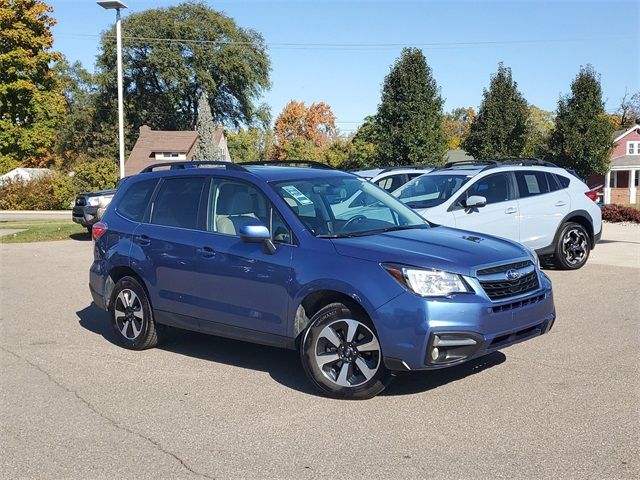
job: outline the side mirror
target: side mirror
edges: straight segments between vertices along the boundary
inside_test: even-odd
[[[478,208],[483,207],[486,205],[487,201],[485,197],[476,195],[473,195],[466,199],[464,203],[465,208]]]
[[[267,227],[260,225],[245,225],[240,227],[239,231],[239,235],[242,241],[249,243],[261,243],[266,240],[270,239],[270,233]]]

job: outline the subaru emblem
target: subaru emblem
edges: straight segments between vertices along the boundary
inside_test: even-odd
[[[521,277],[521,273],[518,271],[514,269],[510,269],[506,271],[506,278],[511,281],[513,281],[518,279]]]

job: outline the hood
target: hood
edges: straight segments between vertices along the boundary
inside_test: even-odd
[[[530,258],[529,252],[523,247],[515,242],[487,235],[441,226],[429,228],[396,231],[367,236],[331,239],[339,255],[373,261],[379,263],[385,262],[396,263],[425,268],[434,268],[464,275],[472,275],[472,270],[480,265],[495,263],[509,263],[519,259]]]

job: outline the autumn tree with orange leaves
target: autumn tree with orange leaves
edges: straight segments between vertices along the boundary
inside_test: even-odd
[[[307,107],[303,102],[293,101],[286,105],[276,120],[274,130],[277,141],[276,155],[277,159],[292,159],[321,160],[321,151],[329,145],[336,135],[335,117],[329,105],[323,102],[314,103]]]

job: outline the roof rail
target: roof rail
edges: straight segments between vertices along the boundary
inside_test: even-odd
[[[462,161],[450,162],[446,163],[445,165],[439,168],[445,169],[448,168],[454,168],[468,166],[498,166],[500,162],[493,160],[460,160]]]
[[[542,159],[536,158],[514,158],[510,159],[505,159],[501,160],[501,163],[505,164],[527,166],[538,166],[555,167],[559,167],[556,164]]]
[[[150,165],[141,170],[140,173],[147,173],[152,172],[157,169],[163,168],[171,170],[181,169],[196,168],[200,166],[208,166],[225,167],[226,169],[240,171],[246,171],[246,169],[238,164],[232,162],[220,161],[208,161],[204,160],[202,161],[190,161],[170,162],[158,163]]]
[[[329,165],[320,162],[303,160],[258,160],[256,161],[242,162],[236,165],[249,166],[293,166],[291,165],[300,166],[306,166],[310,168],[325,169],[336,170]]]

